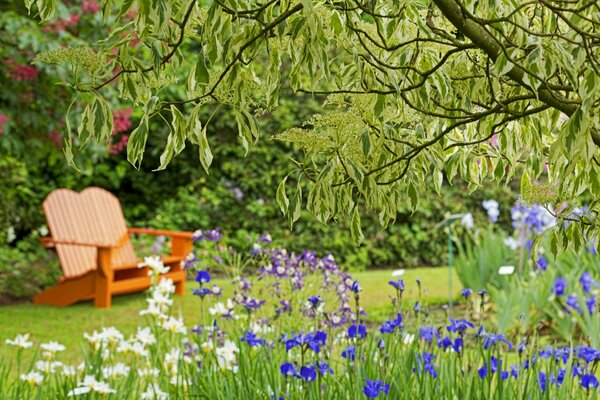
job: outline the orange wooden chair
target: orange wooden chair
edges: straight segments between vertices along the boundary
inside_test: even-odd
[[[185,287],[186,271],[181,268],[181,262],[192,249],[192,233],[138,228],[127,228],[120,204],[116,197],[104,189],[93,187],[84,190],[80,193],[65,189],[58,189],[48,195],[43,204],[43,208],[51,236],[41,240],[42,246],[55,248],[61,264],[63,275],[58,284],[42,292],[34,297],[34,303],[61,306],[67,306],[82,300],[93,299],[96,307],[110,308],[112,295],[144,290],[151,285],[147,267],[138,268],[140,261],[136,256],[130,240],[130,234],[162,235],[171,237],[171,254],[162,258],[162,262],[171,269],[164,276],[173,280],[176,287],[176,293],[182,295]]]

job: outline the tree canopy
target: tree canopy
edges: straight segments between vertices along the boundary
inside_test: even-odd
[[[199,148],[199,161],[208,173],[213,158],[205,129],[212,117],[202,119],[200,111],[229,108],[237,123],[241,144],[246,150],[261,137],[261,120],[278,106],[278,95],[284,86],[323,99],[325,111],[309,119],[305,124],[274,136],[277,140],[290,141],[304,149],[304,158],[295,162],[289,171],[298,186],[286,188],[287,177],[278,187],[277,202],[293,223],[304,206],[323,222],[349,217],[354,238],[361,240],[360,208],[378,212],[382,226],[394,220],[399,203],[410,203],[415,209],[431,178],[439,191],[444,180],[464,179],[474,191],[486,178],[506,183],[522,168],[521,191],[525,201],[547,204],[560,221],[548,235],[555,253],[569,244],[578,247],[593,239],[599,247],[600,177],[600,8],[596,0],[406,0],[298,0],[184,0],[108,0],[103,3],[102,17],[108,33],[103,39],[74,47],[59,47],[39,54],[37,62],[64,66],[70,74],[64,83],[76,91],[65,120],[65,156],[74,165],[73,150],[91,140],[107,143],[113,130],[112,100],[120,98],[143,112],[140,123],[131,134],[127,146],[128,159],[136,168],[142,163],[150,120],[162,120],[171,130],[157,169],[163,169],[189,142]],[[56,0],[26,0],[27,7],[43,21],[52,20],[60,6]],[[582,193],[592,200],[581,205]],[[300,190],[302,181],[308,184],[308,192]]]

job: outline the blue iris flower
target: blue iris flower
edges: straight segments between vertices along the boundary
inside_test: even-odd
[[[590,374],[586,374],[581,377],[580,383],[581,381],[581,386],[586,389],[598,388],[599,384],[598,380],[594,375]]]
[[[283,375],[287,377],[290,376],[295,377],[299,377],[299,375],[296,368],[294,364],[287,362],[283,363],[280,367],[280,371]]]
[[[461,294],[466,300],[473,292],[473,290],[469,288],[466,288],[461,290]]]
[[[303,380],[307,382],[311,382],[315,380],[317,376],[317,375],[316,371],[314,367],[304,366],[302,366],[300,372],[300,376]]]
[[[207,283],[211,281],[211,277],[208,271],[203,270],[201,271],[197,271],[197,274],[195,279],[196,281],[197,282],[201,284]]]
[[[353,346],[349,346],[341,353],[342,357],[350,361],[354,361],[355,360],[356,352],[355,347]]]
[[[419,330],[419,337],[429,343],[433,341],[434,337],[439,336],[435,328],[431,327],[421,327]]]
[[[485,378],[488,374],[488,366],[491,370],[491,374],[497,372],[502,363],[502,361],[497,359],[496,357],[492,356],[489,362],[484,365],[478,370],[478,374],[481,379]]]
[[[595,295],[591,295],[586,301],[586,305],[590,314],[593,314],[596,309],[596,306],[597,300]]]
[[[348,328],[348,337],[351,338],[357,338],[355,337],[361,338],[361,339],[365,337],[367,333],[366,328],[363,324],[358,325],[354,324]]]
[[[599,286],[597,282],[592,278],[591,274],[590,274],[586,271],[581,276],[579,281],[583,288],[585,293],[589,293],[591,291],[592,287],[597,287]]]
[[[508,346],[509,350],[512,350],[512,343],[507,340],[503,334],[484,334],[484,338],[483,343],[484,349],[486,350],[498,343],[504,343]]]
[[[402,314],[398,313],[396,318],[395,320],[385,321],[382,325],[380,329],[381,334],[382,333],[391,333],[397,328],[402,329],[403,327],[402,323],[403,319]]]
[[[256,347],[267,344],[265,339],[258,338],[252,331],[248,331],[244,333],[240,339],[240,341],[244,341],[247,342],[250,347]]]
[[[312,296],[308,298],[309,303],[311,304],[313,308],[316,308],[320,303],[324,302],[323,298],[319,295],[317,296]]]
[[[464,319],[458,320],[456,320],[452,318],[449,319],[450,323],[450,325],[446,327],[449,332],[457,332],[461,334],[468,328],[474,328],[474,324]]]
[[[546,375],[545,373],[540,371],[538,374],[538,382],[539,386],[542,391],[545,391],[547,387],[547,380]]]
[[[566,303],[569,307],[573,308],[577,313],[581,314],[582,312],[581,308],[580,308],[578,300],[576,295],[574,294],[570,294],[567,298]]]
[[[405,290],[405,285],[402,279],[399,279],[395,281],[394,280],[390,280],[388,283],[396,289],[402,292]]]
[[[553,285],[553,291],[555,295],[560,296],[564,295],[566,289],[567,283],[566,279],[562,277],[558,277],[555,281]]]
[[[369,398],[377,398],[380,393],[388,394],[390,388],[390,384],[386,384],[380,380],[373,380],[365,379],[365,385],[363,389],[363,393]]]
[[[537,259],[537,265],[541,270],[546,271],[548,264],[547,258],[541,257]]]
[[[327,334],[322,331],[317,331],[315,332],[311,332],[304,335],[300,334],[295,335],[290,339],[285,340],[286,348],[286,352],[296,347],[301,347],[305,349],[309,348],[316,353],[320,353],[320,347],[325,345]]]
[[[208,288],[199,288],[197,289],[193,289],[192,291],[193,295],[203,298],[207,295],[211,293],[211,290]]]
[[[317,371],[318,371],[320,375],[325,376],[323,375],[329,374],[333,375],[335,373],[334,372],[330,367],[328,363],[322,361],[318,361],[316,365]]]

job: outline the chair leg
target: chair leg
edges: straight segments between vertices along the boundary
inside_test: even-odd
[[[108,279],[99,271],[96,275],[96,289],[94,301],[94,306],[97,308],[111,308],[111,285]]]
[[[178,295],[183,296],[185,293],[185,279],[183,279],[175,283],[175,289],[176,287],[175,293]]]
[[[111,265],[112,256],[112,252],[111,248],[106,248],[98,247],[98,253],[96,275],[96,289],[94,303],[95,307],[100,308],[110,308],[111,306],[112,284],[114,280],[114,272]]]

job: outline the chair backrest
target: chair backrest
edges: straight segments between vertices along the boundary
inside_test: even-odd
[[[70,278],[80,276],[97,268],[97,249],[90,245],[109,245],[117,243],[127,232],[127,227],[118,198],[102,188],[90,187],[79,193],[66,189],[58,189],[48,195],[42,206],[46,217],[52,238],[56,241],[69,242],[69,244],[57,244],[56,248],[65,278]],[[113,266],[133,263],[137,261],[131,242],[127,239],[119,248],[113,251],[112,260]]]

